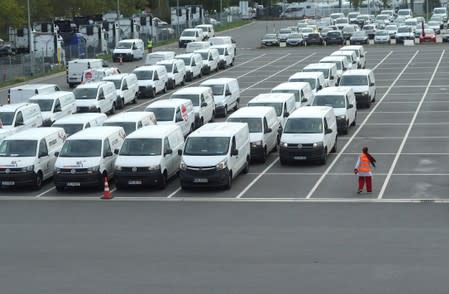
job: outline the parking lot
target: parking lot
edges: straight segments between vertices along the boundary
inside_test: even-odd
[[[339,136],[337,153],[331,155],[326,165],[302,164],[291,166],[280,166],[278,154],[272,153],[265,164],[252,163],[249,174],[236,177],[231,190],[181,190],[177,178],[172,179],[165,190],[150,189],[114,191],[115,200],[150,200],[253,201],[417,201],[424,200],[449,201],[447,181],[449,174],[449,136],[447,115],[449,111],[447,77],[449,73],[449,57],[444,45],[422,45],[413,47],[395,47],[383,46],[367,47],[367,67],[375,70],[377,89],[376,103],[369,109],[358,110],[357,126],[351,129],[348,135]],[[267,92],[309,63],[315,62],[337,49],[337,45],[328,47],[284,48],[240,50],[235,66],[214,75],[238,78],[241,89],[241,106],[257,94]],[[102,191],[86,190],[57,193],[50,181],[39,191],[19,190],[2,190],[2,199],[99,199]],[[356,178],[352,171],[358,154],[365,144],[379,163],[374,172],[374,190],[372,194],[356,195]],[[153,99],[126,110],[130,111],[143,110]],[[188,85],[194,85],[210,77],[205,77]],[[167,98],[168,94],[156,98]]]

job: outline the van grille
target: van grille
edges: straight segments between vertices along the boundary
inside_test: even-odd
[[[313,149],[313,144],[311,143],[308,143],[304,144],[288,144],[287,146],[288,148],[297,149]]]
[[[85,174],[89,171],[88,170],[87,168],[77,169],[72,169],[62,168],[61,170],[60,168],[60,173],[63,174]]]

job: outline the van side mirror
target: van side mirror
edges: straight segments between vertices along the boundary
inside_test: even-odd
[[[61,106],[60,108],[59,106],[55,108],[53,112],[55,113],[60,112],[62,111]]]
[[[370,86],[375,86],[375,83],[371,82],[373,83],[370,83]]]
[[[237,149],[235,149],[231,151],[231,156],[238,156],[239,153]]]
[[[183,120],[183,118],[178,116],[177,116],[175,120],[175,122],[182,122]]]
[[[99,100],[105,100],[105,96],[104,95],[100,95],[98,99]]]
[[[177,152],[180,157],[182,154],[182,149],[178,149],[178,151]]]
[[[48,152],[47,151],[44,151],[40,152],[38,158],[39,156],[39,158],[48,156]]]
[[[193,62],[192,61],[191,66],[196,66],[196,64],[197,63]]]
[[[308,102],[308,99],[306,98],[304,98],[300,101],[303,103]]]
[[[231,96],[231,93],[228,89],[225,93],[225,96]]]
[[[176,69],[174,69],[173,73],[176,74],[180,72]]]
[[[172,149],[168,149],[164,151],[164,156],[168,155],[173,153],[173,150]]]
[[[289,112],[284,112],[284,115],[282,116],[287,117],[289,116]]]
[[[119,149],[115,149],[114,152],[114,154],[119,154]]]
[[[128,86],[124,86],[123,88],[122,86],[122,91],[128,90]]]
[[[333,132],[332,129],[326,129],[325,132],[325,134],[331,134]]]
[[[336,78],[334,76],[330,76],[331,81],[332,80]]]
[[[201,105],[201,107],[205,107],[209,105],[205,102],[204,101]]]
[[[104,158],[109,157],[113,155],[112,151],[108,151],[104,154]]]
[[[318,90],[322,90],[323,88],[321,84],[319,87],[318,85]]]
[[[56,152],[54,153],[55,157],[58,157],[60,153],[58,152]]]
[[[347,107],[347,109],[351,109],[355,106],[353,104],[349,104]]]
[[[15,126],[23,126],[24,125],[23,121],[21,122],[17,122],[16,121]]]
[[[272,129],[270,128],[266,128],[264,132],[265,134],[273,132],[272,131]]]
[[[132,48],[132,50],[137,50],[138,49],[137,46],[134,45]]]
[[[156,77],[152,80],[157,81],[160,79],[157,77]]]

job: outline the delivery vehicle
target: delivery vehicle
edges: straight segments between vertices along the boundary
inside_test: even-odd
[[[240,98],[240,90],[238,80],[234,78],[215,78],[213,79],[209,79],[201,83],[200,86],[210,87],[214,96],[215,108],[215,113],[220,114],[224,117],[226,117],[229,111],[233,109],[236,110],[239,108]]]
[[[43,121],[43,126],[50,126],[57,120],[66,116],[71,115],[76,112],[77,109],[75,96],[72,92],[64,91],[53,92],[55,93],[45,94],[41,94],[33,96],[29,99],[29,103],[33,103],[38,104],[40,109]]]
[[[27,103],[20,103],[16,104],[9,104],[0,106],[0,142],[7,137],[16,133],[32,128],[36,128],[42,126],[43,121],[41,112],[39,107],[37,104]]]
[[[201,55],[198,53],[190,53],[186,54],[181,54],[176,56],[175,58],[178,59],[183,60],[185,64],[186,72],[186,81],[191,81],[197,77],[201,78],[202,76],[203,61]]]
[[[202,25],[197,25],[196,28],[198,28],[202,29],[206,39],[208,39],[215,36],[214,26],[211,24],[200,24]]]
[[[165,66],[159,65],[153,65],[149,66],[141,66],[136,68],[133,72],[136,76],[138,81],[139,88],[138,97],[141,98],[154,98],[157,94],[161,92],[165,93],[167,90],[168,79],[168,75]]]
[[[104,122],[107,118],[106,114],[102,113],[77,113],[72,115],[64,117],[55,121],[52,127],[63,128],[65,132],[66,136],[70,136],[80,131],[91,127],[95,127],[102,126]]]
[[[103,66],[103,60],[101,59],[76,59],[68,62],[67,77],[67,82],[70,88],[72,88],[76,85],[80,84],[82,81],[82,77],[85,70],[89,69],[102,68]]]
[[[55,84],[26,84],[24,85],[18,86],[8,89],[8,104],[27,103],[28,99],[35,95],[43,94],[47,94],[55,92],[60,91],[60,87]]]
[[[170,60],[166,60],[158,62],[157,65],[161,65],[165,66],[167,72],[168,78],[168,89],[173,89],[177,86],[182,86],[185,84],[186,78],[186,67],[184,61],[181,59],[172,59]]]
[[[310,86],[309,82],[285,82],[287,83],[282,83],[278,85],[271,90],[271,93],[291,93],[295,95],[296,109],[303,106],[307,106],[311,105],[312,101],[313,101],[314,95]]]
[[[181,34],[179,40],[179,48],[185,48],[188,43],[192,42],[203,41],[204,39],[203,31],[202,29],[194,28],[188,28],[190,29],[185,29]]]
[[[213,48],[209,48],[209,49],[196,50],[195,53],[199,53],[201,55],[203,62],[202,73],[205,74],[209,74],[213,71],[218,71],[219,55],[219,53],[217,49]]]
[[[197,50],[206,49],[210,48],[211,44],[209,42],[205,41],[199,41],[197,42],[191,42],[187,44],[185,51],[185,53],[192,53],[196,51]]]
[[[357,69],[355,70],[349,70],[344,73],[340,81],[339,86],[347,86],[352,87],[355,94],[358,107],[364,107],[369,108],[375,100],[376,96],[376,84],[375,80],[374,73],[371,69]]]
[[[103,81],[113,82],[115,87],[117,96],[116,101],[116,107],[121,110],[127,104],[132,103],[134,104],[138,101],[136,101],[139,89],[137,77],[134,73],[123,73],[104,78]]]
[[[151,112],[140,111],[142,112],[122,112],[113,116],[109,117],[105,122],[104,120],[103,126],[116,126],[121,127],[124,129],[126,136],[143,127],[157,124],[156,118],[154,114]]]
[[[215,105],[213,95],[211,88],[207,87],[188,87],[179,90],[173,93],[170,99],[187,99],[192,101],[194,111],[195,115],[195,126],[198,127],[215,119]]]
[[[116,105],[116,100],[117,96],[115,86],[113,82],[100,81],[102,82],[93,82],[85,84],[80,85],[75,88],[73,92],[76,100],[77,112],[91,112],[108,113],[112,114],[115,113]]]
[[[274,108],[282,129],[285,125],[286,121],[288,117],[296,108],[296,104],[294,94],[290,93],[264,93],[258,95],[250,100],[248,103],[248,107],[261,106],[268,106]]]
[[[150,53],[146,54],[145,65],[154,65],[162,61],[174,59],[176,54],[174,51],[159,51]]]
[[[214,45],[209,48],[213,49],[217,49],[219,54],[219,58],[218,67],[221,69],[225,69],[226,67],[233,66],[235,58],[235,55],[232,46],[228,45]]]
[[[288,82],[305,82],[309,83],[311,88],[314,95],[320,90],[325,87],[324,73],[320,72],[299,72],[289,77]]]
[[[140,39],[124,39],[119,42],[116,47],[113,51],[112,57],[114,62],[120,61],[120,57],[124,61],[132,61],[138,59],[143,59],[145,50],[144,42]]]

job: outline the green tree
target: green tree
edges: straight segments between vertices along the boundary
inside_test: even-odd
[[[353,8],[357,9],[357,7],[358,9],[361,3],[361,0],[350,0],[351,3]]]
[[[0,0],[0,34],[4,39],[7,34],[9,26],[15,26],[24,25],[26,22],[24,13],[26,8],[18,2],[14,0]]]

